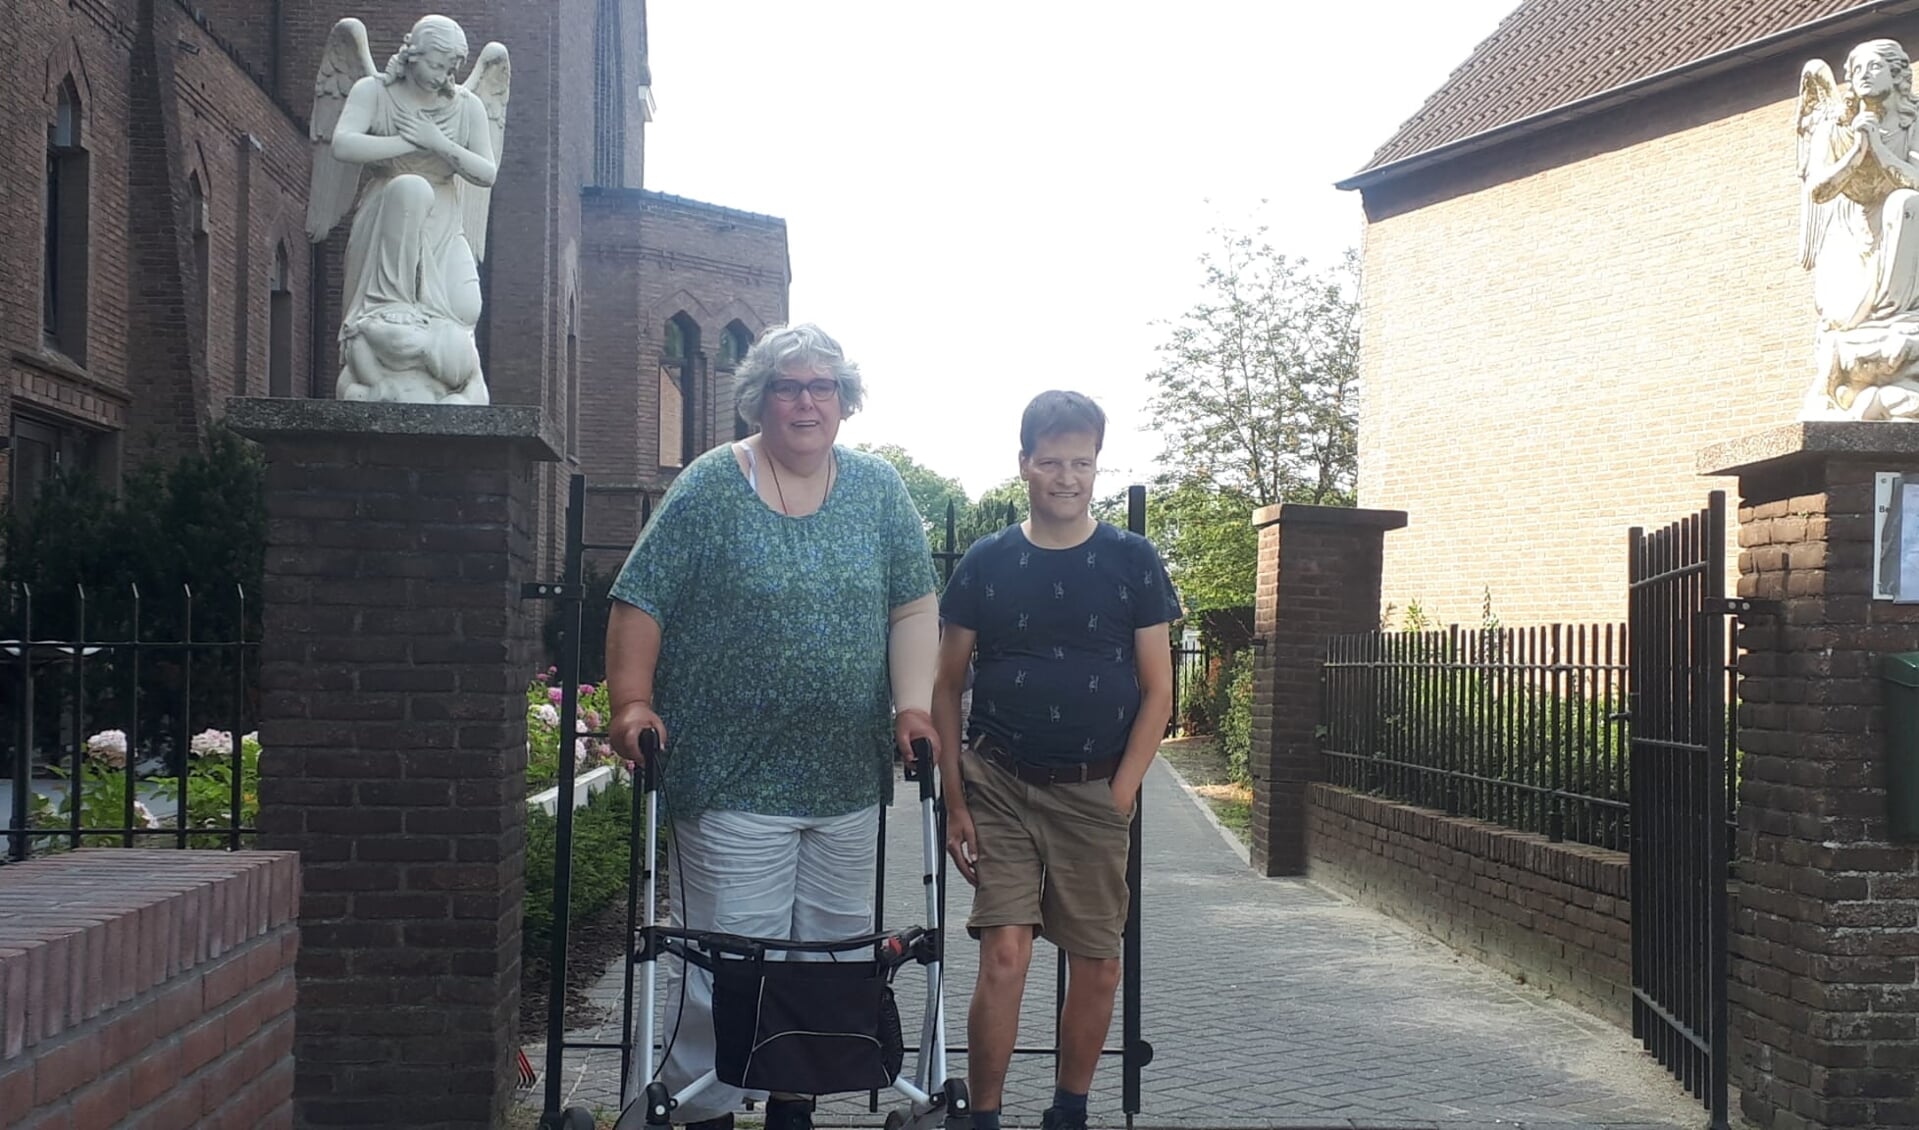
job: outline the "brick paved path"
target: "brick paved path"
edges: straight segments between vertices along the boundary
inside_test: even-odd
[[[1621,1031],[1515,982],[1393,921],[1300,880],[1257,878],[1162,762],[1149,776],[1146,791],[1143,1029],[1157,1056],[1144,1072],[1139,1127],[1274,1127],[1513,1127],[1547,1130],[1703,1127],[1704,1112]],[[888,924],[923,921],[916,811],[910,786],[902,786],[889,829]],[[1008,1125],[1034,1125],[1050,1096],[1051,1057],[1016,1057],[1005,1103]],[[571,1103],[609,1110],[618,1105],[617,1055],[575,1058],[567,1081]],[[1026,1001],[1022,1044],[1052,1044],[1054,950],[1040,943]],[[961,931],[952,939],[947,998],[949,1042],[962,1044],[976,951]],[[1095,1126],[1123,1126],[1118,1059],[1108,1058],[1096,1083],[1092,1107]],[[821,1102],[820,1125],[878,1127],[862,1096]],[[916,1032],[926,980],[910,966],[896,985],[910,1041]],[[618,969],[600,987],[604,1000],[618,1005]],[[963,922],[968,896],[955,889],[951,913]],[[950,1069],[964,1074],[963,1056]]]

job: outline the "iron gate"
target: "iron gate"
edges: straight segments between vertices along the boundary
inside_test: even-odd
[[[1658,530],[1631,529],[1629,564],[1629,745],[1633,1024],[1635,1036],[1710,1110],[1713,1130],[1727,1128],[1728,815],[1736,769],[1736,731],[1728,712],[1727,617],[1747,605],[1725,599],[1725,495],[1714,491],[1705,509]]]

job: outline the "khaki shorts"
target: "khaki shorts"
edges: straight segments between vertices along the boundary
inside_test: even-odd
[[[1051,785],[1028,784],[967,750],[960,760],[967,804],[978,839],[977,883],[968,929],[976,938],[983,928],[1028,925],[1068,954],[1090,958],[1120,958],[1121,942],[1129,906],[1126,874],[1130,845],[1130,818],[1115,809],[1109,780]]]

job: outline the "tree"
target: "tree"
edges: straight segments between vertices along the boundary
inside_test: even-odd
[[[1320,273],[1272,248],[1262,228],[1248,234],[1215,231],[1220,247],[1201,256],[1205,293],[1169,330],[1158,369],[1151,373],[1153,426],[1164,437],[1163,468],[1148,503],[1152,528],[1191,612],[1253,603],[1258,541],[1249,519],[1254,508],[1284,502],[1353,505],[1356,464],[1357,341],[1356,258],[1350,251],[1334,269]]]
[[[1148,527],[1167,560],[1185,607],[1191,612],[1251,605],[1254,601],[1259,537],[1249,518],[1256,507],[1249,497],[1232,488],[1219,488],[1197,480],[1180,481],[1164,478],[1148,496]]]
[[[1322,273],[1273,249],[1261,228],[1249,235],[1215,231],[1222,247],[1201,257],[1205,294],[1170,330],[1169,339],[1159,347],[1163,364],[1147,377],[1157,388],[1150,405],[1166,444],[1164,459],[1177,481],[1199,481],[1244,495],[1257,506],[1286,502],[1352,505],[1356,465],[1357,347],[1356,257],[1349,250],[1338,267]]]
[[[860,445],[857,449],[877,456],[891,464],[901,476],[929,535],[938,540],[936,532],[944,529],[948,504],[952,503],[963,509],[969,504],[964,486],[959,481],[942,475],[916,462],[905,449],[895,444],[881,445]]]

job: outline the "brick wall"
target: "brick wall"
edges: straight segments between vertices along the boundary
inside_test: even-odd
[[[1325,784],[1314,784],[1307,790],[1308,877],[1421,929],[1455,949],[1623,1027],[1631,1025],[1631,917],[1629,859],[1624,853],[1573,843],[1553,843],[1541,836],[1400,804]]]
[[[0,867],[0,1125],[18,1130],[85,1130],[124,1125],[161,1130],[259,1130],[291,1126],[298,866],[291,854],[108,849],[86,850]]]
[[[1882,654],[1919,650],[1919,607],[1870,600],[1875,471],[1919,475],[1919,434],[1897,425],[1852,424],[1780,429],[1803,434],[1804,452],[1740,467],[1740,597],[1776,602],[1770,615],[1748,617],[1740,632],[1739,745],[1743,752],[1735,863],[1738,896],[1733,921],[1730,998],[1733,1076],[1745,1114],[1763,1127],[1919,1126],[1919,845],[1893,839],[1888,819],[1887,760],[1916,751],[1888,749],[1885,687],[1874,668]]]
[[[667,319],[684,312],[697,327],[708,387],[702,390],[701,427],[695,453],[734,438],[731,375],[717,368],[721,333],[736,321],[755,339],[766,327],[786,321],[790,276],[784,220],[646,191],[590,189],[584,195],[586,241],[581,259],[581,399],[592,410],[580,412],[580,464],[592,482],[639,484],[663,490],[675,472],[660,466],[660,406],[656,385]],[[609,542],[633,537],[637,501],[619,496],[595,497],[587,526],[595,541]]]
[[[9,51],[0,52],[0,201],[0,255],[9,266],[0,276],[0,363],[9,375],[0,385],[0,422],[10,415],[16,395],[53,419],[100,425],[106,421],[64,408],[83,395],[98,397],[119,413],[129,401],[126,322],[130,276],[127,124],[132,90],[128,74],[135,0],[80,5],[30,4],[9,11]],[[58,85],[71,75],[80,96],[82,142],[88,152],[91,211],[85,366],[65,364],[42,350],[42,275],[47,130],[55,113]]]
[[[14,395],[40,415],[102,432],[127,431],[130,459],[171,455],[212,415],[212,403],[251,382],[265,391],[270,278],[275,246],[286,246],[294,295],[293,339],[306,341],[307,262],[302,232],[309,165],[304,127],[260,87],[228,42],[216,36],[174,0],[144,5],[127,2],[27,6],[9,27],[16,48],[3,64],[7,128],[0,130],[0,196],[16,203],[0,211],[0,249],[17,268],[0,280],[0,358],[11,374],[0,386],[0,414]],[[55,110],[57,85],[71,76],[81,98],[83,142],[89,161],[87,328],[84,359],[53,356],[42,348],[41,292],[46,126]],[[206,190],[210,303],[201,303],[187,193],[188,176],[196,174]],[[306,350],[293,351],[295,388],[307,381]]]
[[[1797,263],[1799,198],[1793,126],[1800,60],[1817,56],[1839,65],[1852,44],[1879,34],[1919,43],[1919,22],[1905,16],[1835,42],[1809,43],[1792,56],[1721,72],[1684,91],[1650,98],[1366,192],[1359,496],[1362,505],[1407,510],[1412,521],[1387,552],[1382,597],[1402,610],[1414,598],[1441,622],[1477,622],[1485,588],[1508,623],[1617,619],[1624,605],[1626,528],[1662,525],[1704,503],[1691,460],[1700,446],[1795,417],[1810,373],[1814,318],[1809,277]]]
[[[1384,533],[1405,525],[1404,513],[1288,504],[1261,508],[1252,516],[1259,535],[1255,606],[1251,741],[1248,763],[1253,783],[1251,862],[1264,875],[1300,874],[1305,872],[1306,787],[1324,777],[1324,759],[1317,740],[1320,671],[1328,637],[1369,630],[1378,624],[1380,563]]]
[[[303,878],[298,1125],[489,1127],[510,1105],[514,1081],[523,896],[526,730],[523,690],[535,663],[535,626],[543,612],[522,602],[518,585],[533,576],[534,458],[552,458],[535,409],[242,399],[229,406],[229,418],[266,452],[269,543],[265,567],[261,738],[274,755],[260,764],[261,845],[300,853]]]

